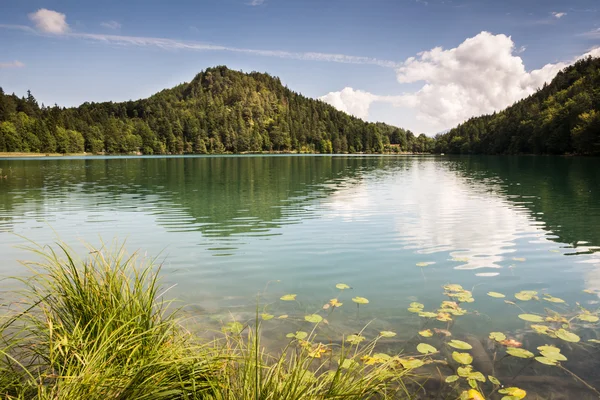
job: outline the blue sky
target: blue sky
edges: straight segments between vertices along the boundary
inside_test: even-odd
[[[379,120],[429,134],[451,127],[468,117],[502,108],[531,93],[559,70],[586,53],[600,56],[600,4],[595,0],[476,0],[209,0],[197,1],[132,0],[74,1],[2,0],[0,7],[0,85],[7,91],[23,95],[29,88],[40,102],[72,107],[86,101],[126,100],[146,97],[160,90],[192,79],[195,74],[208,67],[223,64],[235,69],[264,71],[278,76],[292,89],[314,98],[320,98],[345,111],[370,120]]]

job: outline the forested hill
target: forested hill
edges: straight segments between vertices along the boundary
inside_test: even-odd
[[[534,94],[499,113],[473,118],[437,138],[435,151],[449,153],[498,154],[517,154],[521,153],[534,154],[600,154],[600,58],[588,58],[577,62],[558,73],[551,83],[545,86]]]
[[[0,90],[0,152],[76,153],[80,152],[165,154],[279,151],[315,152],[326,153],[402,151],[426,152],[433,148],[433,140],[422,135],[416,137],[409,131],[380,123],[367,123],[342,112],[323,102],[302,96],[283,86],[279,79],[263,73],[243,73],[221,66],[201,72],[190,82],[160,92],[147,99],[117,103],[86,103],[77,108],[41,107],[29,91],[26,98],[5,94]]]

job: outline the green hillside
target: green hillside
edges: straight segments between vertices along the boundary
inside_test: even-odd
[[[226,153],[258,152],[265,151],[339,153],[398,151],[426,152],[433,148],[433,140],[422,135],[416,138],[410,131],[380,123],[368,123],[342,112],[323,102],[305,97],[284,87],[279,79],[263,73],[244,73],[221,66],[201,72],[192,81],[160,92],[146,99],[126,102],[85,103],[78,108],[40,107],[31,93],[22,98],[0,92],[0,152],[76,153],[81,152],[120,154],[140,152],[145,154]]]
[[[471,119],[446,133],[436,138],[436,151],[445,153],[502,154],[571,154],[600,155],[600,58],[588,58],[580,61],[560,72],[551,82],[529,97],[500,112]]]

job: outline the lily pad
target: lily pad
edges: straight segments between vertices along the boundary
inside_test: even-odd
[[[395,332],[389,331],[381,331],[380,334],[381,337],[389,338],[393,337],[397,335]]]
[[[288,315],[286,314],[284,314],[277,317],[279,319],[287,319],[288,317]]]
[[[411,308],[419,309],[423,309],[424,307],[425,306],[421,303],[416,302],[412,302],[410,305]]]
[[[421,344],[417,345],[417,351],[418,351],[423,354],[430,354],[438,352],[436,351],[438,350],[434,347],[428,344],[424,343],[419,343]]]
[[[501,341],[506,340],[506,336],[504,333],[498,332],[492,332],[489,334],[489,338],[496,341],[500,342]]]
[[[553,366],[557,364],[558,363],[554,360],[543,356],[537,356],[539,357],[535,357],[535,360],[543,364]]]
[[[418,368],[424,365],[425,364],[422,360],[418,359],[401,359],[400,362],[403,366],[404,368],[409,369],[413,369]]]
[[[600,340],[594,339],[589,339],[588,341],[592,343],[600,343]]]
[[[346,284],[342,283],[338,283],[337,285],[336,283],[336,288],[341,290],[350,289],[350,288],[351,287]]]
[[[358,304],[368,304],[369,302],[369,300],[363,297],[356,297],[352,298],[352,301]]]
[[[515,397],[519,399],[523,399],[527,394],[528,393],[524,390],[517,387],[508,387],[510,388],[506,388],[498,390],[499,393],[504,394]]]
[[[563,299],[546,294],[545,294],[543,299],[549,302],[558,303],[565,303],[565,301]]]
[[[433,332],[429,329],[425,330],[423,330],[418,332],[419,334],[420,335],[424,337],[431,337],[433,336]]]
[[[446,383],[451,383],[457,381],[460,377],[456,375],[449,375],[445,380]]]
[[[439,315],[438,314],[431,312],[420,312],[419,315],[420,317],[427,318],[435,318]]]
[[[308,337],[308,333],[303,331],[298,331],[294,333],[289,333],[285,336],[288,338],[294,338],[299,340],[303,340],[307,338]]]
[[[473,362],[473,358],[469,353],[465,353],[453,352],[452,354],[452,358],[457,362],[464,365],[468,365],[472,363]]]
[[[530,322],[542,322],[544,321],[543,317],[537,315],[531,314],[520,314],[518,317],[523,320]]]
[[[545,345],[543,346],[539,346],[537,349],[541,352],[550,352],[559,353],[562,351],[558,347],[550,345]]]
[[[316,323],[314,324],[321,322],[323,319],[324,318],[317,314],[312,314],[304,317],[305,320],[312,323]]]
[[[266,313],[262,313],[264,314],[261,314],[261,318],[265,321],[267,321],[274,318],[274,315]]]
[[[580,314],[582,315],[578,315],[577,318],[583,321],[594,323],[599,321],[599,317],[595,315],[587,314]]]
[[[340,302],[338,302],[340,301],[336,298],[329,300],[329,305],[331,305],[333,307],[340,307],[344,304]]]
[[[435,264],[435,262],[420,262],[415,265],[419,267],[424,267]]]
[[[496,377],[489,375],[488,374],[488,378],[491,383],[500,387],[501,383]]]
[[[568,342],[573,342],[575,343],[580,341],[580,337],[574,333],[568,331],[562,328],[555,332],[556,336],[561,339]]]
[[[351,344],[357,345],[366,339],[365,338],[365,337],[361,335],[353,334],[354,335],[349,335],[346,339],[347,342]]]
[[[492,291],[487,293],[488,296],[496,298],[502,298],[507,297],[504,294]]]
[[[473,372],[469,374],[467,378],[470,379],[478,381],[483,383],[486,382],[486,379],[484,375],[480,372]]]
[[[535,355],[531,352],[522,348],[508,347],[506,350],[508,354],[515,357],[522,358],[531,358]]]
[[[457,340],[450,340],[448,343],[448,345],[454,348],[462,350],[468,350],[472,349],[472,346],[468,343],[463,341]]]
[[[280,298],[280,300],[285,301],[292,301],[296,300],[296,294],[286,294]]]
[[[236,322],[230,322],[225,325],[222,329],[223,331],[232,333],[237,334],[241,333],[243,331],[244,327],[240,322],[234,321]]]
[[[555,361],[567,361],[567,357],[566,357],[562,354],[560,352],[556,352],[550,351],[552,352],[545,351],[541,351],[541,355],[546,358]]]

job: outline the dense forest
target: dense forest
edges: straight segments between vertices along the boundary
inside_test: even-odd
[[[600,58],[586,58],[563,70],[548,84],[529,97],[500,112],[489,115],[473,118],[444,134],[436,137],[435,151],[447,153],[478,154],[565,154],[600,155]]]
[[[323,102],[307,98],[284,87],[278,79],[267,74],[254,72],[247,74],[220,66],[199,73],[192,81],[160,92],[146,99],[125,102],[85,103],[77,108],[46,107],[38,103],[30,91],[25,98],[6,94],[0,88],[0,152],[73,153],[92,153],[125,154],[132,153],[155,154],[271,152],[341,153],[428,152],[433,150],[434,140],[423,135],[416,136],[410,131],[380,123],[368,123],[342,112]]]

